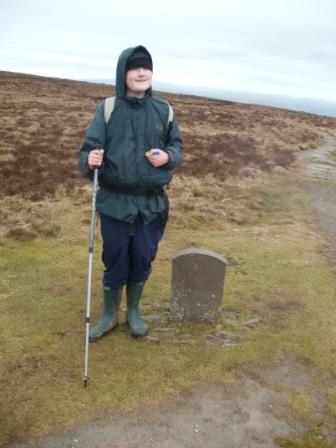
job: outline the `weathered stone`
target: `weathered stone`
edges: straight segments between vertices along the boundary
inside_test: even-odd
[[[147,335],[144,339],[149,342],[156,343],[160,343],[160,338],[152,336]]]
[[[173,333],[173,330],[170,328],[162,327],[160,327],[156,330],[163,333]]]
[[[173,259],[172,276],[172,289],[170,313],[171,318],[177,320],[185,320],[193,322],[203,322],[214,324],[218,320],[220,307],[222,302],[226,264],[226,260],[221,256],[213,252],[192,247],[178,252]]]
[[[163,316],[155,314],[150,314],[152,315],[144,315],[142,316],[144,321],[154,323],[161,323],[165,320]]]
[[[236,346],[240,345],[238,343],[231,340],[230,335],[232,335],[228,333],[223,331],[221,333],[211,334],[205,336],[205,342],[206,344],[215,345],[222,347]]]
[[[159,327],[155,330],[160,333],[160,336],[167,338],[174,338],[176,335],[174,330],[170,328],[165,328]]]
[[[231,340],[226,340],[222,343],[221,347],[225,348],[228,347],[236,347],[240,345],[241,344],[234,342],[229,341]]]
[[[243,323],[244,326],[254,327],[256,325],[260,323],[260,320],[258,318],[254,318],[252,319],[251,319]]]
[[[223,315],[226,319],[234,321],[238,319],[239,318],[239,314],[233,311],[223,311],[222,313]]]
[[[227,338],[228,338],[232,337],[232,333],[222,330],[216,332],[216,336],[217,336],[224,339]]]
[[[213,335],[206,335],[205,337],[205,341],[207,342],[214,343],[216,342],[216,337]]]

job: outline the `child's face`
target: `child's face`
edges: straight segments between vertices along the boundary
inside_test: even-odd
[[[151,87],[152,81],[152,71],[148,69],[143,68],[139,68],[133,69],[127,71],[126,76],[127,95],[130,96],[143,97],[146,91]]]

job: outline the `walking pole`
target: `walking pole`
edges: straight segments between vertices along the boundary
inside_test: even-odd
[[[89,245],[88,275],[87,288],[87,296],[86,319],[85,318],[86,325],[85,348],[85,354],[84,377],[83,379],[84,383],[84,387],[86,387],[89,379],[88,374],[88,368],[89,346],[89,337],[90,315],[91,302],[92,282],[93,253],[94,247],[94,232],[96,217],[96,195],[98,179],[98,168],[94,168],[94,174],[92,190],[92,209],[90,230]]]

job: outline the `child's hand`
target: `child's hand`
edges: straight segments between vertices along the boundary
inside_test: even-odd
[[[93,149],[95,150],[91,150],[88,157],[88,165],[91,170],[92,170],[101,166],[103,159],[104,150],[102,149]]]
[[[155,149],[151,149],[151,150],[146,152],[145,155],[148,161],[155,167],[159,167],[164,165],[168,163],[169,161],[169,154],[164,151],[160,149],[156,148]]]

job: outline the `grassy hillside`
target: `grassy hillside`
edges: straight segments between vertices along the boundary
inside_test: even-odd
[[[18,194],[30,199],[39,199],[54,195],[55,191],[61,184],[70,189],[83,183],[77,168],[77,154],[86,128],[100,100],[115,93],[111,86],[6,73],[0,71],[0,90],[2,98],[0,113],[1,123],[1,175],[5,194],[12,195]],[[231,176],[245,177],[260,171],[269,171],[278,166],[286,168],[293,164],[297,150],[318,145],[320,141],[319,131],[327,129],[336,132],[335,119],[273,108],[233,103],[211,99],[167,94],[163,96],[170,101],[180,122],[186,148],[186,162],[179,170],[179,174],[190,175],[201,178],[210,173],[220,180],[224,180]]]
[[[293,438],[278,440],[279,446],[296,447],[331,447],[335,440],[335,410],[336,333],[330,317],[336,312],[333,267],[325,256],[325,242],[314,227],[306,193],[302,189],[302,151],[320,146],[325,132],[336,136],[336,119],[266,107],[247,105],[196,97],[163,94],[171,103],[180,123],[185,145],[185,162],[178,170],[170,190],[171,218],[151,276],[145,290],[143,308],[155,340],[131,340],[124,325],[91,348],[90,367],[91,385],[86,391],[82,388],[83,350],[88,231],[91,200],[90,184],[79,175],[77,158],[85,130],[99,101],[114,94],[110,86],[0,72],[0,125],[2,138],[0,144],[1,217],[0,222],[1,251],[0,338],[1,351],[0,404],[0,445],[12,441],[33,443],[50,432],[71,427],[104,412],[127,412],[145,404],[158,403],[200,383],[239,382],[246,374],[263,380],[263,371],[289,360],[308,375],[305,384],[276,384],[281,393],[272,410],[293,425]],[[168,320],[171,266],[171,258],[178,250],[195,244],[225,256],[229,262],[221,320],[217,326],[177,324]],[[93,321],[100,315],[101,272],[99,231],[95,252]],[[223,337],[236,344],[223,349]],[[251,318],[258,319],[253,327],[244,324]]]
[[[48,234],[57,231],[51,226],[48,207],[39,213],[33,205],[46,199],[48,205],[61,189],[74,195],[88,183],[81,177],[78,168],[78,152],[86,129],[99,102],[104,98],[115,94],[111,86],[0,72],[1,105],[0,110],[0,129],[2,137],[0,144],[0,177],[3,201],[2,206],[3,216],[0,223],[0,232],[30,238],[39,232]],[[260,178],[262,174],[287,169],[293,166],[301,150],[318,146],[321,142],[321,132],[327,131],[336,134],[336,119],[266,107],[241,104],[197,97],[165,94],[165,98],[171,102],[180,123],[185,145],[185,163],[176,171],[179,177],[178,188],[184,192],[175,205],[184,216],[184,208],[194,207],[200,215],[202,208],[201,200],[204,182],[212,191],[213,202],[206,198],[206,208],[212,205],[231,220],[241,219],[236,209],[236,196],[239,200],[238,209],[242,208],[245,193],[240,183],[249,184],[251,180]],[[190,195],[197,199],[190,205]],[[249,194],[249,203],[243,205],[255,207],[250,201]],[[253,196],[257,202],[264,199]],[[220,190],[220,201],[217,196]]]

